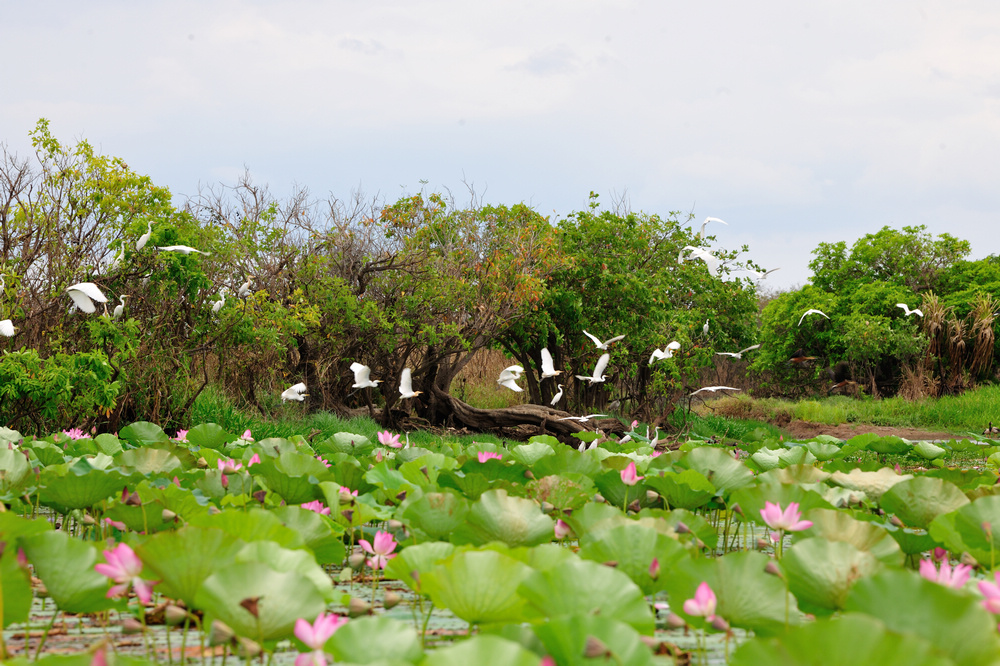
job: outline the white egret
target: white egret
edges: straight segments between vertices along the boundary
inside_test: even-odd
[[[522,366],[516,365],[512,365],[502,371],[497,381],[497,383],[510,389],[517,392],[521,392],[524,390],[516,384],[516,381],[520,379],[524,369]]]
[[[812,314],[818,314],[828,319],[830,317],[818,309],[809,309],[802,315],[799,321],[798,325],[801,326],[802,321],[808,316]]]
[[[587,422],[592,419],[603,417],[607,417],[607,414],[589,414],[591,415],[579,416],[574,416],[564,417],[556,420],[574,420],[583,423]]]
[[[738,352],[716,352],[716,355],[723,355],[732,357],[736,359],[741,359],[743,353],[753,350],[757,349],[762,345],[757,344],[744,349],[743,349]]]
[[[555,394],[550,402],[550,406],[555,406],[563,396],[563,384],[557,384],[558,392]]]
[[[691,393],[690,395],[693,396],[704,391],[713,392],[728,390],[739,391],[742,389],[732,387],[722,386],[710,386],[708,387],[703,387]]]
[[[95,302],[106,303],[107,299],[103,293],[94,283],[88,282],[81,282],[67,288],[67,292],[74,302],[78,309],[86,313],[92,313],[96,312]]]
[[[622,335],[613,337],[603,342],[596,337],[583,329],[583,333],[594,342],[598,349],[607,350],[609,345],[617,341],[621,340],[626,336]]]
[[[119,319],[123,315],[124,307],[124,299],[128,297],[128,295],[120,295],[119,298],[120,304],[114,307],[113,314],[113,319]]]
[[[687,250],[689,253],[685,260],[700,259],[704,261],[710,273],[718,276],[721,272],[721,264],[719,259],[710,252],[701,248],[692,246],[685,246],[681,254]]]
[[[292,386],[281,393],[281,398],[282,402],[291,401],[297,401],[302,402],[308,394],[306,385],[303,381]]]
[[[521,392],[524,390],[516,384],[517,379],[510,377],[503,380],[498,380],[498,384],[516,392]]]
[[[421,391],[413,391],[412,386],[411,368],[405,368],[401,373],[399,390],[403,399],[412,398],[422,393]]]
[[[156,246],[156,249],[163,251],[174,252],[181,254],[188,255],[195,253],[210,256],[211,253],[199,250],[189,246],[183,245],[172,245],[170,246]]]
[[[253,276],[248,276],[246,280],[240,287],[238,293],[238,297],[242,299],[247,297],[251,294],[251,290],[253,278]]]
[[[910,316],[911,314],[915,314],[923,318],[923,312],[919,309],[915,308],[911,310],[906,304],[902,303],[896,303],[897,307],[904,309],[904,316]]]
[[[647,365],[652,365],[657,360],[673,358],[674,352],[680,349],[681,345],[677,340],[671,342],[662,350],[658,349],[654,349]]]
[[[550,377],[555,377],[562,373],[561,371],[555,370],[552,356],[547,348],[543,348],[541,351],[542,369],[542,373],[541,378],[544,379]]]
[[[703,335],[707,336],[708,335],[710,330],[709,321],[707,318],[702,328],[703,334]]]
[[[225,297],[226,289],[224,286],[220,291],[220,300],[213,302],[212,308],[212,312],[217,314],[225,305]]]
[[[770,274],[780,269],[780,267],[761,272],[753,270],[748,268],[742,269],[751,276],[754,281],[758,282],[766,278]]]
[[[149,240],[151,236],[151,231],[152,221],[147,221],[147,232],[141,236],[137,241],[135,246],[137,251],[141,251],[145,246]]]
[[[609,363],[610,357],[610,353],[605,353],[599,358],[592,376],[576,375],[577,379],[589,382],[590,386],[596,383],[601,383],[605,381],[604,371]]]
[[[707,217],[702,224],[700,229],[696,237],[703,237],[706,227],[709,222],[713,222],[720,223],[727,226],[729,224],[720,219],[715,217]]]
[[[10,319],[6,319],[4,320],[0,320],[0,335],[7,337],[12,337],[17,330]]]
[[[376,387],[383,380],[370,380],[370,370],[369,366],[357,362],[353,362],[350,367],[351,371],[354,373],[355,383],[351,386],[358,389],[372,387]]]

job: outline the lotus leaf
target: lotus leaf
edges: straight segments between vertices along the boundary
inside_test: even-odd
[[[720,536],[714,525],[711,524],[702,516],[683,509],[675,509],[668,512],[661,509],[643,509],[637,516],[637,523],[648,526],[665,535],[677,539],[682,543],[687,543],[697,538],[710,550],[717,546]],[[678,534],[676,530],[678,523],[683,523],[689,532],[688,536]]]
[[[831,541],[842,541],[850,544],[859,550],[869,552],[883,563],[895,566],[902,566],[905,558],[897,543],[887,530],[874,523],[855,519],[847,512],[818,508],[807,511],[805,517],[814,523],[812,527],[798,534],[803,538],[822,537]]]
[[[12,541],[0,540],[4,547],[0,553],[0,616],[0,630],[12,624],[27,621],[32,602],[32,591],[29,570],[25,567],[21,567],[17,560],[18,549]],[[0,517],[8,515],[4,513]]]
[[[162,449],[150,447],[144,447],[121,452],[115,458],[116,464],[123,468],[123,471],[130,474],[137,473],[147,477],[153,475],[169,475],[174,471],[182,468],[181,461],[169,451]]]
[[[772,479],[765,479],[757,486],[743,488],[733,493],[730,499],[730,506],[739,505],[745,519],[760,524],[765,524],[760,512],[768,501],[779,504],[783,507],[787,507],[792,501],[798,503],[800,511],[807,511],[814,508],[825,508],[829,509],[833,508],[823,497],[814,491],[805,489],[801,486],[777,483]]]
[[[628,485],[623,482],[620,471],[614,470],[608,470],[595,477],[594,482],[603,497],[614,506],[621,508],[638,500],[641,506],[650,506],[655,501],[646,496],[645,479],[633,486]]]
[[[370,484],[382,489],[387,496],[394,496],[401,492],[411,493],[423,484],[415,484],[407,480],[401,471],[393,468],[387,460],[377,464],[364,475],[364,480]],[[429,481],[424,481],[429,485]]]
[[[886,512],[895,514],[905,525],[912,527],[926,528],[935,517],[969,504],[969,500],[956,485],[941,479],[932,477],[916,477],[896,484],[881,496],[880,505]]]
[[[236,439],[235,435],[227,431],[219,425],[214,423],[204,423],[196,426],[190,429],[184,438],[193,446],[199,448],[207,448],[221,451],[227,443]]]
[[[616,619],[598,616],[575,615],[555,618],[534,626],[535,633],[541,640],[547,652],[556,659],[556,663],[577,666],[597,663],[620,664],[624,666],[646,666],[655,663],[649,649],[643,642],[639,633],[632,627]],[[592,637],[600,640],[614,656],[610,658],[598,657],[590,660],[585,656],[588,638]]]
[[[940,515],[934,519],[928,529],[932,538],[943,544],[952,552],[967,552],[982,565],[992,570],[1000,553],[1000,496],[991,495],[982,497],[954,511]],[[989,533],[983,529],[985,523],[991,527]]]
[[[412,626],[387,617],[366,617],[353,620],[337,630],[327,644],[327,649],[339,661],[349,661],[359,664],[368,664],[382,660],[397,660],[415,664],[423,655],[420,637]]]
[[[469,510],[469,501],[449,488],[440,492],[431,492],[418,495],[413,493],[403,501],[396,512],[396,518],[405,524],[411,531],[415,531],[424,537],[434,540],[446,539],[457,527],[464,523]]]
[[[706,446],[702,446],[689,452],[680,462],[685,467],[699,471],[713,484],[723,496],[727,496],[732,491],[752,483],[754,478],[752,473],[746,466],[732,458],[727,452],[717,448]]]
[[[30,477],[31,469],[25,456],[21,451],[10,449],[0,445],[0,493],[5,494],[17,491]]]
[[[53,443],[43,440],[36,440],[29,445],[23,448],[29,451],[36,456],[39,462],[44,466],[57,465],[65,462],[66,460],[62,449]]]
[[[265,481],[269,489],[281,497],[289,504],[300,504],[322,498],[323,494],[318,485],[321,481],[329,480],[333,475],[323,463],[317,460],[313,456],[295,451],[288,451],[275,458],[266,458],[251,468],[252,475],[260,475]]]
[[[790,591],[794,594],[802,611],[827,614],[843,608],[849,589],[859,578],[870,575],[881,567],[881,563],[869,552],[859,550],[846,541],[831,541],[821,537],[811,537],[799,541],[786,551],[781,561],[781,567],[788,581]]]
[[[825,461],[830,460],[841,453],[841,448],[837,444],[808,441],[803,446],[819,461]]]
[[[471,507],[465,524],[458,528],[452,536],[453,543],[464,543],[483,544],[494,540],[503,542],[510,546],[535,545],[550,541],[554,536],[554,521],[543,513],[538,504],[530,500],[509,496],[504,489],[486,491]]]
[[[159,425],[144,421],[139,421],[126,426],[119,431],[118,437],[127,440],[135,445],[142,445],[151,443],[167,441],[169,438]]]
[[[51,466],[41,469],[39,483],[41,487],[39,496],[42,503],[66,510],[87,508],[119,492],[130,483],[131,477],[122,474],[116,470],[109,471],[92,467],[87,459],[81,459],[75,463]]]
[[[944,448],[938,446],[930,442],[925,441],[915,442],[912,448],[912,451],[924,459],[931,460],[941,457],[947,452]]]
[[[626,575],[648,595],[662,589],[664,579],[678,562],[688,556],[684,547],[677,541],[649,527],[632,522],[602,530],[589,532],[581,541],[580,558],[601,563],[616,562],[616,569]],[[663,576],[654,580],[650,575],[650,567],[655,557]]]
[[[280,519],[272,513],[264,510],[255,508],[247,511],[229,511],[221,513],[200,515],[192,517],[188,524],[195,526],[219,528],[237,538],[248,542],[262,540],[269,540],[287,548],[298,548],[303,546],[304,542],[301,536],[281,523]]]
[[[761,448],[749,458],[762,469],[766,471],[791,465],[810,464],[816,461],[816,457],[804,447],[795,447],[791,448],[781,448],[775,449]]]
[[[436,606],[449,609],[458,617],[471,624],[479,624],[499,622],[519,622],[525,620],[525,601],[518,593],[518,585],[533,572],[531,568],[516,559],[492,550],[458,552],[436,565],[432,570],[420,576],[420,587],[430,596]]]
[[[427,542],[406,547],[394,558],[390,559],[385,569],[385,576],[402,582],[415,592],[419,594],[424,593],[420,583],[424,574],[430,571],[441,561],[451,556],[456,550],[455,546],[446,542]]]
[[[620,508],[606,504],[592,502],[585,505],[580,509],[575,511],[564,519],[572,528],[575,534],[581,537],[589,532],[607,528],[619,524],[631,522],[622,512]]]
[[[317,445],[317,450],[326,451],[347,453],[354,456],[366,455],[376,447],[366,436],[344,432],[338,432],[331,437]]]
[[[591,479],[577,474],[573,474],[574,479],[564,475],[551,475],[536,479],[528,483],[527,488],[529,497],[539,503],[546,502],[561,510],[571,510],[580,508],[586,504],[595,491],[595,487]]]
[[[687,469],[680,472],[666,471],[659,475],[647,474],[644,480],[646,486],[658,492],[664,499],[669,507],[685,509],[689,510],[698,508],[709,502],[716,494],[716,488],[698,471],[691,469]]]
[[[100,558],[98,550],[90,543],[71,537],[66,531],[44,531],[21,539],[29,563],[33,566],[35,575],[43,581],[49,594],[60,610],[71,613],[91,613],[121,605],[119,602],[105,598],[109,587],[108,578],[96,572],[94,568]]]
[[[758,482],[762,481],[769,483],[792,484],[812,486],[823,483],[830,478],[830,474],[819,469],[812,465],[801,464],[773,470],[758,475]]]
[[[342,526],[323,516],[313,511],[296,506],[283,506],[273,511],[274,515],[287,527],[299,534],[302,538],[306,547],[311,551],[319,564],[340,564],[346,556],[346,549],[342,539],[343,531]]]
[[[831,473],[830,482],[836,485],[854,490],[860,490],[875,501],[879,501],[882,495],[893,486],[906,480],[914,478],[911,474],[897,474],[890,468],[883,467],[875,471],[864,471],[860,469],[853,469],[848,473],[838,471]]]
[[[517,643],[498,636],[490,635],[478,635],[460,643],[430,652],[422,662],[420,666],[467,666],[473,664],[480,666],[538,666],[540,660],[538,655],[526,649]]]
[[[533,467],[538,461],[547,456],[555,455],[555,448],[550,444],[538,441],[534,441],[529,443],[516,446],[510,452],[510,458],[516,462],[527,467]]]
[[[190,607],[195,607],[195,599],[204,580],[217,570],[228,566],[234,561],[236,553],[244,546],[245,542],[220,529],[188,525],[174,532],[165,532],[156,535],[137,546],[135,550],[146,566],[162,584],[158,590],[169,597],[182,600]]]
[[[327,602],[333,601],[333,590],[330,577],[317,563],[311,552],[304,550],[292,550],[284,548],[273,542],[267,541],[254,541],[244,545],[235,555],[235,562],[262,562],[272,569],[279,572],[295,572],[301,574],[311,580]]]
[[[532,470],[537,478],[552,475],[559,475],[580,474],[591,478],[599,474],[602,468],[600,463],[594,458],[564,445],[560,445],[555,451],[554,455],[543,457],[532,466]]]

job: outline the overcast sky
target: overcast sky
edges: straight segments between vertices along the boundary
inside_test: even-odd
[[[0,2],[4,92],[0,97],[0,141],[22,156],[30,154],[28,134],[40,117],[50,118],[53,134],[66,144],[83,138],[181,196],[196,194],[199,184],[230,183],[245,170],[279,196],[302,184],[318,196],[348,197],[356,188],[389,201],[420,190],[464,192],[464,180],[490,203],[529,203],[542,213],[560,217],[585,207],[591,189],[608,202],[624,194],[634,210],[664,214],[675,210],[723,218],[730,226],[715,226],[719,247],[749,246],[749,256],[766,268],[782,268],[767,280],[780,288],[806,282],[811,251],[820,241],[852,241],[885,225],[925,224],[932,233],[948,232],[972,242],[973,259],[1000,252],[1000,2],[984,1],[840,0],[732,2],[614,1],[326,1]]]

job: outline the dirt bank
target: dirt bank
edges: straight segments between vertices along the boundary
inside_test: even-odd
[[[881,436],[895,435],[908,440],[947,440],[961,438],[961,435],[939,431],[928,431],[911,428],[905,428],[848,423],[833,425],[796,420],[780,427],[792,435],[796,439],[807,439],[820,435],[830,435],[845,440],[860,434],[869,433],[875,433]]]

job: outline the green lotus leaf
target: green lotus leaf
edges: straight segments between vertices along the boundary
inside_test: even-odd
[[[825,472],[810,464],[799,464],[768,471],[757,476],[758,483],[764,482],[770,484],[784,484],[805,485],[815,489],[816,485],[826,482],[830,477],[829,473]]]
[[[247,542],[265,540],[273,541],[286,548],[298,548],[304,545],[303,538],[294,531],[283,525],[277,515],[257,508],[246,511],[230,511],[214,514],[197,515],[191,518],[189,525],[205,527],[215,527]]]
[[[311,552],[302,549],[294,550],[283,548],[274,542],[266,541],[254,541],[244,545],[235,555],[235,562],[262,562],[272,569],[279,572],[296,572],[310,579],[327,602],[333,601],[333,589],[330,577],[317,563]]]
[[[856,468],[847,473],[836,471],[831,474],[830,483],[853,490],[860,490],[875,501],[879,501],[882,495],[896,484],[914,478],[912,475],[898,475],[890,468],[884,467],[876,471],[865,471]]]
[[[716,489],[701,472],[691,469],[687,469],[680,472],[668,471],[663,472],[659,475],[647,474],[644,480],[646,486],[658,492],[664,499],[669,507],[685,509],[689,510],[698,508],[708,503],[716,494]]]
[[[458,552],[436,565],[432,570],[420,576],[420,584],[425,593],[429,594],[436,606],[449,609],[458,617],[471,624],[480,624],[500,622],[520,622],[526,619],[525,610],[526,602],[518,593],[518,585],[533,572],[531,568],[516,559],[492,550]]]
[[[114,456],[122,452],[123,448],[120,439],[114,435],[109,433],[103,433],[94,437],[94,442],[98,450],[105,455]]]
[[[631,626],[641,633],[651,635],[654,630],[654,619],[642,591],[625,573],[599,563],[578,559],[572,559],[553,569],[534,572],[521,583],[519,592],[541,616],[549,618],[576,615],[597,615],[618,620]]]
[[[49,594],[60,610],[71,613],[91,613],[122,605],[122,603],[105,598],[109,588],[109,579],[95,571],[94,567],[100,560],[99,552],[92,544],[72,537],[66,532],[60,530],[43,532],[25,537],[20,541],[36,576],[42,580]]]
[[[930,477],[916,477],[897,484],[883,494],[880,500],[880,505],[886,512],[894,514],[907,526],[912,527],[926,528],[936,516],[958,509],[970,503],[968,499],[957,486],[941,479]]]
[[[853,451],[868,450],[869,444],[882,438],[880,436],[874,433],[862,433],[864,434],[857,435],[849,439],[844,443],[844,447],[850,447]]]
[[[947,453],[946,449],[927,441],[919,441],[912,446],[912,451],[924,459],[931,460],[941,457]]]
[[[0,443],[17,443],[21,441],[23,437],[20,432],[6,427],[0,426]]]
[[[363,617],[349,622],[337,630],[327,644],[326,649],[333,654],[338,662],[348,661],[359,664],[368,664],[382,660],[397,660],[415,664],[423,655],[420,636],[411,625],[388,617]]]
[[[318,451],[329,451],[334,453],[341,452],[356,456],[368,455],[376,446],[366,437],[358,434],[343,432],[338,432],[331,437],[316,445]]]
[[[555,449],[554,455],[542,457],[532,467],[532,471],[537,478],[552,475],[562,475],[579,474],[592,478],[601,472],[601,463],[594,458],[565,445],[561,445]]]
[[[996,618],[984,609],[979,597],[926,580],[913,571],[886,569],[874,575],[858,581],[849,594],[845,608],[879,618],[891,631],[911,633],[923,637],[958,664],[967,666],[995,664],[1000,651],[1000,638],[996,631]]]
[[[237,439],[236,435],[227,431],[219,425],[214,423],[204,423],[196,426],[190,429],[185,437],[189,444],[195,447],[202,448],[207,448],[221,451],[226,444]]]
[[[530,481],[527,486],[528,497],[540,503],[547,502],[560,510],[575,510],[585,505],[591,498],[595,490],[595,486],[589,477],[583,477],[577,474],[573,474],[574,479],[564,475],[549,475]]]
[[[581,541],[580,558],[601,563],[616,562],[615,568],[626,575],[648,595],[662,589],[662,582],[679,560],[686,558],[688,553],[679,542],[649,527],[632,522],[602,530],[588,532]],[[657,579],[651,578],[649,569],[655,557],[661,571]]]
[[[912,633],[898,633],[888,630],[883,622],[870,616],[850,613],[834,619],[822,620],[794,628],[783,636],[767,639],[760,638],[749,640],[737,649],[730,662],[731,666],[757,666],[761,664],[780,664],[784,666],[813,666],[821,663],[825,666],[949,666],[956,663],[937,653],[929,642]]]
[[[781,567],[788,581],[790,591],[795,595],[801,609],[806,612],[827,614],[843,608],[850,588],[861,577],[871,575],[883,565],[869,552],[862,551],[845,541],[831,541],[821,537],[811,537],[799,541],[786,551],[781,561]]]
[[[88,460],[81,459],[73,463],[45,467],[40,473],[39,484],[41,488],[39,498],[42,503],[66,509],[78,509],[87,508],[119,492],[130,483],[131,477],[122,474],[116,470],[94,469]]]
[[[116,463],[128,474],[137,473],[147,477],[153,475],[170,475],[176,470],[182,469],[181,461],[169,451],[163,449],[148,447],[144,447],[121,452],[115,458]]]
[[[451,646],[429,652],[420,666],[467,666],[473,664],[480,666],[538,666],[540,659],[538,655],[526,649],[517,643],[495,635],[478,635]]]
[[[364,474],[364,480],[368,483],[382,489],[388,497],[394,496],[401,492],[411,493],[423,484],[415,484],[407,480],[401,471],[390,466],[388,460],[376,465]],[[446,473],[441,476],[445,476],[451,473]]]
[[[946,546],[950,551],[958,553],[967,552],[982,565],[992,569],[1000,550],[1000,495],[990,495],[979,498],[955,511],[937,516],[931,523],[928,530],[932,538]],[[984,528],[985,523],[991,527],[988,533]]]
[[[137,446],[139,446],[149,443],[162,442],[168,440],[169,438],[159,425],[145,421],[137,421],[119,430],[118,437],[126,440]]]
[[[424,456],[416,460],[410,461],[400,464],[396,470],[392,470],[393,473],[401,475],[403,479],[413,487],[425,490],[431,490],[436,488],[438,477],[442,469],[431,462],[425,459],[429,456]]]
[[[43,518],[33,519],[27,519],[10,512],[0,512],[0,541],[6,542],[8,548],[14,548],[18,539],[24,537],[49,531],[53,529],[51,524]]]
[[[595,502],[591,502],[562,519],[569,524],[578,537],[582,537],[589,532],[607,528],[615,525],[633,522],[624,515],[619,507]]]
[[[439,453],[428,449],[416,446],[411,446],[407,448],[394,450],[395,461],[400,464],[413,461],[427,455]],[[458,467],[458,461],[451,457],[449,465],[449,469]]]
[[[859,550],[869,552],[881,562],[894,566],[902,566],[905,558],[898,544],[887,530],[874,523],[855,519],[848,512],[816,508],[805,513],[805,517],[813,522],[813,527],[798,533],[803,538],[822,537],[831,541],[842,541],[850,544]]]
[[[504,489],[496,489],[485,492],[471,507],[465,523],[452,534],[452,543],[463,543],[482,544],[492,541],[500,541],[510,546],[529,546],[547,542],[554,538],[554,521],[542,512],[538,504],[530,500],[509,496]]]
[[[637,516],[636,522],[651,527],[657,531],[678,540],[683,544],[691,544],[695,539],[699,540],[710,550],[716,547],[721,536],[718,530],[702,516],[683,509],[675,509],[668,512],[661,509],[643,509]],[[689,532],[686,536],[677,532],[678,523],[683,523]]]
[[[770,559],[765,554],[753,551],[731,552],[716,559],[697,558],[681,560],[667,578],[666,586],[672,609],[679,614],[685,600],[693,598],[697,587],[706,581],[717,596],[716,614],[724,618],[731,626],[752,630],[758,635],[774,635],[786,631],[786,616],[790,625],[797,625],[803,621],[803,614],[798,609],[794,598],[788,595],[784,584],[779,578],[764,571]],[[688,621],[699,626],[705,626],[702,618],[689,617]]]
[[[164,505],[153,501],[145,501],[139,506],[126,505],[116,501],[105,511],[105,516],[113,520],[122,522],[132,531],[150,534],[176,526],[173,521],[166,521],[163,516]]]
[[[523,562],[536,571],[542,571],[562,566],[566,561],[577,558],[572,550],[555,543],[547,543],[531,547],[508,548],[504,553]],[[486,547],[499,548],[502,544],[495,542]]]
[[[66,462],[66,458],[62,449],[53,443],[43,440],[35,440],[29,445],[25,445],[24,449],[29,451],[35,455],[40,463],[44,466],[58,465]]]
[[[457,528],[464,523],[469,510],[469,501],[449,488],[440,492],[432,492],[421,494],[411,494],[401,503],[396,512],[396,518],[405,524],[411,531],[415,531],[426,539],[437,540],[446,539]]]
[[[497,487],[498,483],[504,484],[508,487],[515,484],[519,485],[525,483],[528,477],[525,476],[527,469],[524,465],[503,460],[490,459],[481,464],[477,458],[471,458],[462,465],[461,470],[465,475],[477,474],[482,476],[491,483],[491,487]]]
[[[287,527],[299,534],[302,538],[306,547],[311,550],[318,564],[340,564],[346,556],[346,548],[343,542],[343,527],[329,519],[313,511],[296,506],[283,506],[272,512]]]
[[[787,467],[791,465],[807,465],[816,461],[816,457],[805,447],[796,446],[791,448],[781,448],[775,449],[761,448],[749,458],[763,470],[768,470]]]
[[[885,436],[871,441],[867,445],[867,449],[882,454],[891,454],[895,455],[902,454],[909,452],[912,447],[910,443],[897,436]]]
[[[596,663],[617,664],[624,666],[651,666],[654,662],[650,650],[642,641],[640,633],[627,624],[613,618],[581,614],[554,618],[542,623],[534,625],[533,630],[544,646],[547,653],[555,659],[556,663],[577,666]],[[588,639],[592,637],[600,640],[614,656],[610,658],[587,659],[585,655]]]
[[[190,607],[195,607],[195,599],[204,581],[217,570],[228,566],[234,561],[236,553],[244,546],[245,542],[219,529],[187,525],[174,532],[164,532],[157,534],[136,547],[136,552],[145,565],[153,574],[153,578],[161,581],[159,591],[169,597],[182,600]]]
[[[430,571],[441,561],[451,556],[455,551],[455,546],[446,542],[427,542],[406,547],[394,558],[390,559],[385,569],[385,577],[400,580],[416,593],[425,593],[420,583],[424,574]]]
[[[252,561],[231,564],[215,572],[205,580],[195,598],[195,607],[205,610],[207,624],[213,619],[219,619],[231,628],[237,635],[259,641],[281,640],[291,637],[296,620],[300,618],[315,618],[327,607],[322,594],[309,577],[294,571],[278,572],[262,562]],[[257,618],[246,608],[247,602],[256,600]]]
[[[536,441],[525,444],[519,445],[510,450],[510,459],[527,467],[532,467],[541,459],[555,454],[555,449],[551,444]]]
[[[799,510],[803,512],[816,508],[832,509],[831,505],[818,493],[798,485],[775,483],[772,478],[770,483],[766,480],[756,486],[743,488],[736,491],[730,497],[730,506],[738,505],[746,519],[761,525],[765,524],[760,512],[768,501],[779,504],[782,508],[786,508],[790,503],[795,502],[799,504]]]
[[[803,445],[817,460],[825,462],[833,458],[841,453],[841,448],[837,444],[809,441]]]
[[[679,464],[702,473],[722,495],[727,496],[732,491],[752,483],[754,479],[753,473],[746,466],[732,458],[729,453],[720,449],[708,446],[702,446],[689,452],[681,460]]]
[[[0,494],[5,494],[15,492],[21,488],[31,477],[31,468],[25,456],[21,451],[6,448],[6,446],[0,445]]]
[[[12,541],[0,540],[5,546],[0,555],[0,598],[0,609],[2,609],[2,629],[12,624],[27,622],[32,602],[32,591],[29,571],[26,567],[22,568],[17,561],[18,549]],[[6,512],[0,516],[7,516]]]

